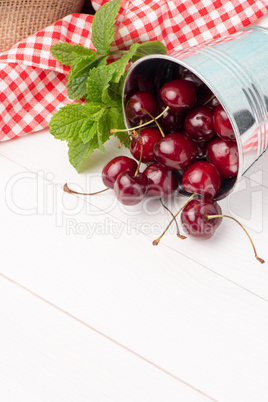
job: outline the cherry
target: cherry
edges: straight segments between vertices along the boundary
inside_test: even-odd
[[[186,133],[196,140],[201,141],[206,141],[212,139],[216,135],[213,124],[213,110],[205,106],[198,106],[187,113],[185,120],[185,129]]]
[[[220,105],[215,108],[213,115],[213,122],[214,128],[219,137],[223,139],[224,140],[235,140],[235,134],[232,127],[231,123],[222,105]]]
[[[187,234],[200,238],[204,239],[208,239],[212,237],[215,231],[222,221],[222,217],[211,219],[209,220],[205,217],[208,215],[221,215],[222,213],[221,208],[217,202],[207,198],[199,197],[191,200],[183,209],[180,216],[183,229]]]
[[[256,258],[262,265],[265,261],[257,255],[256,249],[252,240],[249,234],[240,222],[230,216],[222,214],[221,208],[217,202],[209,198],[200,197],[196,198],[196,194],[192,194],[175,215],[170,211],[172,215],[172,219],[160,236],[153,241],[153,245],[158,245],[160,241],[175,220],[177,227],[177,236],[184,240],[186,237],[180,234],[176,220],[176,218],[180,213],[182,227],[187,234],[203,239],[210,239],[213,235],[221,223],[223,218],[228,218],[234,221],[243,229],[250,241]]]
[[[149,165],[143,172],[147,177],[149,183],[148,190],[145,196],[152,197],[160,197],[160,198],[165,196],[170,195],[175,192],[178,187],[178,179],[174,171],[168,169],[155,162]]]
[[[142,162],[147,163],[155,161],[154,156],[153,150],[156,142],[162,138],[161,132],[156,128],[145,128],[139,132],[141,133],[133,138],[132,139],[130,145],[130,151],[132,155],[135,159],[140,160],[140,156]],[[142,158],[141,156],[142,151]]]
[[[181,78],[188,81],[193,83],[196,89],[197,97],[197,101],[199,105],[203,104],[211,97],[212,93],[205,83],[195,74],[186,68],[182,67],[180,75],[180,79]]]
[[[193,140],[194,143],[196,147],[197,151],[197,159],[206,159],[207,153],[207,147],[210,141],[199,141]]]
[[[136,124],[140,124],[141,120],[144,122],[149,121],[151,118],[148,113],[149,113],[153,116],[156,116],[158,112],[158,105],[155,99],[151,93],[143,91],[139,91],[132,95],[127,102],[125,111],[127,117],[132,123]]]
[[[172,170],[178,170],[183,169],[187,167],[195,160],[197,153],[196,147],[193,142],[186,134],[182,133],[172,133],[167,135],[156,143],[154,149],[155,160],[162,165]]]
[[[247,236],[251,243],[254,253],[255,257],[262,265],[265,261],[257,255],[256,249],[252,240],[249,234],[241,223],[237,220],[231,216],[226,215],[222,214],[221,208],[218,203],[210,199],[202,198],[194,198],[187,203],[182,210],[181,215],[181,222],[184,230],[188,234],[199,238],[206,239],[211,238],[222,221],[222,218],[228,218],[236,222],[243,230]]]
[[[183,66],[180,72],[180,78],[188,81],[194,84],[197,90],[207,89],[207,87],[201,79],[195,74],[188,69],[184,67]]]
[[[102,171],[102,180],[105,186],[110,188],[114,188],[114,184],[117,177],[123,172],[128,172],[132,174],[134,174],[138,166],[137,162],[133,159],[126,156],[117,156],[107,163],[104,167]]]
[[[221,186],[221,177],[219,172],[216,166],[209,162],[205,161],[197,161],[187,168],[184,173],[182,177],[182,185],[185,191],[192,193],[196,193],[208,198],[212,198],[216,196]]]
[[[239,161],[238,148],[236,142],[232,141],[225,141],[220,138],[215,138],[208,143],[207,150],[207,160],[215,165],[218,169],[220,173],[222,178],[227,178],[236,177],[238,172]]]
[[[170,80],[174,79],[173,72],[172,63],[169,62],[165,60],[160,59],[155,73],[155,85],[157,101],[159,102],[161,100],[160,97],[160,88],[168,81],[172,81]]]
[[[184,112],[195,106],[197,101],[196,96],[196,91],[195,87],[193,83],[186,80],[179,79],[173,80],[166,83],[161,87],[160,92],[160,97],[166,106],[168,106],[173,110],[177,112]]]
[[[148,188],[148,180],[145,174],[139,172],[134,175],[128,172],[122,172],[117,178],[115,182],[114,187],[115,194],[117,198],[122,204],[127,205],[135,205],[141,202],[144,198]]]
[[[184,125],[184,117],[182,114],[174,112],[173,110],[169,109],[161,116],[159,120],[162,127],[162,128],[166,134],[177,132],[179,132],[183,129]],[[163,112],[166,107],[166,106],[163,102],[159,102],[159,112]]]

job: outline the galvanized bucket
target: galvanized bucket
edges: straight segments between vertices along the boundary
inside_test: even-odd
[[[124,99],[128,99],[130,84],[135,81],[136,74],[148,70],[153,75],[159,72],[159,66],[166,64],[175,63],[187,68],[202,80],[218,99],[227,113],[234,130],[239,152],[239,169],[237,179],[226,180],[217,199],[226,197],[235,187],[241,177],[254,162],[261,156],[268,146],[268,118],[267,114],[268,106],[268,29],[259,26],[255,26],[240,31],[230,36],[216,40],[206,44],[166,55],[150,55],[136,61],[129,69],[124,88]]]

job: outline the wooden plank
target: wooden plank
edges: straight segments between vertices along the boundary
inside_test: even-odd
[[[1,316],[0,337],[0,390],[1,400],[10,402],[21,401],[36,401],[40,402],[55,401],[60,402],[135,401],[148,400],[161,401],[165,400],[176,401],[181,398],[188,401],[210,401],[211,399],[155,367],[95,332],[79,321],[74,319],[18,286],[0,276],[0,312]]]

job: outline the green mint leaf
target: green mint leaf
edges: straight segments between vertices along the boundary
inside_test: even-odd
[[[108,127],[108,130],[113,129],[111,128],[125,129],[126,127],[124,122],[122,108],[110,108],[108,112],[107,111],[106,119]],[[121,142],[128,136],[128,132],[127,131],[125,132],[119,132],[114,134],[120,141]],[[124,142],[124,145],[129,148],[130,143],[130,139],[128,139],[128,140]]]
[[[99,122],[102,118],[105,113],[106,113],[106,109],[104,105],[98,104],[92,102],[90,103],[85,105],[84,110],[85,115],[87,119],[85,123],[81,128],[79,134],[80,139],[85,143],[89,142],[90,141],[97,135],[99,135]]]
[[[109,51],[110,45],[114,38],[115,33],[115,29],[114,25],[115,23],[115,19],[119,11],[120,7],[120,0],[113,0],[106,3],[101,7],[99,9],[94,16],[92,24],[92,35],[91,39],[96,49],[98,54],[107,55]]]
[[[64,65],[73,67],[80,58],[84,56],[91,56],[95,53],[94,50],[86,48],[83,46],[76,44],[75,45],[68,43],[64,42],[60,42],[55,44],[50,49],[52,54],[55,59]]]
[[[69,152],[68,153],[70,162],[78,172],[80,171],[84,161],[85,161],[96,148],[98,148],[99,144],[98,136],[93,137],[90,142],[85,143],[77,136],[68,141]]]
[[[103,144],[110,138],[109,127],[109,121],[107,118],[108,113],[107,109],[99,120],[94,122],[90,129],[91,131],[91,136],[86,143],[78,136],[73,138],[68,141],[69,151],[69,158],[70,162],[75,168],[79,172],[84,162],[96,148],[102,152],[106,151]]]
[[[84,124],[87,119],[86,114],[85,116],[84,106],[80,104],[76,103],[77,104],[73,104],[67,105],[63,107],[53,115],[49,123],[50,133],[57,139],[64,140],[68,140],[73,137],[77,136]]]
[[[165,46],[162,42],[155,40],[157,41],[148,41],[141,44],[139,44],[139,46],[137,49],[136,53],[132,58],[132,62],[133,62],[144,56],[151,54],[167,54],[167,50]]]
[[[106,119],[108,127],[108,131],[113,128],[117,128],[120,129],[125,128],[124,120],[123,119],[122,114],[122,110],[114,107],[108,110],[106,115]]]
[[[98,102],[102,102],[111,106],[116,103],[121,102],[122,96],[123,81],[125,73],[126,68],[131,58],[135,53],[140,44],[134,43],[130,48],[128,54],[124,54],[121,58],[113,62],[108,65],[103,65],[93,68],[89,71],[87,83],[87,99],[91,101]]]
[[[106,56],[101,56],[98,60],[96,64],[97,67],[105,66],[107,64],[107,60],[108,56],[104,57]]]
[[[132,44],[128,51],[128,53],[123,55],[117,60],[109,64],[109,68],[113,71],[113,75],[112,82],[118,83],[121,78],[124,74],[127,66],[129,62],[135,54],[140,45],[141,44],[135,43],[133,44]]]
[[[55,138],[68,141],[73,138],[77,136],[85,143],[89,142],[98,132],[98,122],[106,112],[106,108],[103,104],[91,102],[85,105],[77,104],[73,104],[64,106],[56,113],[52,117],[49,124],[50,132]]]
[[[88,158],[93,151],[98,148],[102,152],[106,151],[103,144],[110,138],[109,130],[113,128],[125,128],[122,111],[122,106],[107,108],[103,104],[96,102],[90,102],[84,105],[78,104],[72,104],[62,107],[59,111],[55,113],[50,121],[49,126],[51,134],[58,139],[67,141],[69,148],[69,160],[78,172],[81,168],[84,160]],[[127,135],[127,133],[119,133],[115,135],[122,141]]]
[[[115,108],[110,108],[108,109],[102,109],[103,111],[98,120],[93,121],[87,120],[83,126],[79,133],[78,133],[68,140],[69,152],[69,161],[79,173],[84,162],[94,150],[98,149],[102,152],[105,152],[104,144],[112,135],[108,132],[112,128],[125,128],[121,109]],[[127,133],[118,133],[117,136],[121,142],[127,135]],[[84,137],[85,133],[88,129],[88,138]],[[124,144],[125,146],[129,145],[129,141]],[[82,140],[86,138],[86,143]]]
[[[108,103],[110,99],[108,92],[109,84],[113,76],[113,69],[108,66],[102,66],[97,68],[93,68],[89,73],[86,87],[87,89],[87,99],[91,101],[98,102]]]
[[[122,103],[122,97],[123,85],[124,81],[122,78],[124,77],[122,77],[119,83],[116,83],[110,82],[109,90],[109,94],[111,101],[109,104],[109,106],[114,107],[116,106],[115,103],[119,105],[119,108]]]
[[[98,121],[98,138],[99,142],[98,147],[101,152],[104,152],[105,150],[104,146],[102,145],[110,138],[111,134],[109,132],[110,127],[108,117],[109,111],[108,109],[103,117],[103,118]]]
[[[68,91],[68,95],[70,99],[78,100],[82,98],[86,95],[86,85],[88,77],[90,71],[96,64],[96,54],[94,53],[93,55],[84,57],[80,59],[72,69],[68,77],[67,87]]]
[[[105,106],[103,103],[99,102],[90,101],[84,105],[84,113],[87,117],[89,119],[92,121],[95,121],[99,119],[102,115],[103,110],[105,110]]]
[[[82,141],[85,144],[92,140],[98,133],[98,121],[96,121],[86,120],[85,124],[84,124],[79,133],[79,137]]]

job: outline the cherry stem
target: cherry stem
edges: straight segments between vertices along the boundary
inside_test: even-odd
[[[154,122],[162,116],[165,112],[169,110],[169,106],[167,106],[158,116],[153,119],[138,126],[126,129],[113,129],[109,130],[110,135],[111,134],[114,134],[118,132],[124,132],[132,130],[135,130],[141,128],[150,124]]]
[[[125,142],[125,141],[131,137],[133,138],[137,138],[139,135],[136,130],[132,130],[119,145],[118,147],[120,150],[122,146]]]
[[[167,226],[163,232],[158,238],[153,241],[153,245],[158,245],[161,239],[165,234],[166,233],[173,222],[177,217],[183,209],[196,195],[194,192],[187,200],[179,210],[174,216]]]
[[[124,140],[122,140],[120,144],[119,143],[118,147],[120,150],[121,148],[126,141],[130,138],[132,134],[131,133],[127,135]]]
[[[130,131],[129,133],[125,138],[119,145],[118,147],[120,150],[122,146],[132,135],[133,137],[133,133],[136,131],[134,130]],[[127,124],[130,126],[131,125],[129,120],[127,116],[126,115]]]
[[[89,196],[94,195],[98,195],[96,194],[102,193],[110,189],[109,187],[106,188],[97,192],[89,193],[83,193],[72,190],[68,187],[67,183],[65,183],[63,189],[65,192],[73,194],[85,195]]]
[[[182,239],[186,239],[187,237],[183,235],[180,234],[178,223],[176,218],[172,211],[163,203],[162,198],[160,198],[161,205],[170,213],[173,218],[173,219],[175,222],[177,230],[177,236]]]
[[[136,177],[140,169],[141,163],[142,163],[143,149],[143,141],[141,136],[140,135],[140,131],[139,129],[138,137],[137,137],[141,145],[141,150],[139,160],[139,162],[135,172],[134,177]],[[133,131],[135,131],[134,129]]]
[[[205,214],[205,218],[208,220],[218,218],[229,218],[235,221],[244,231],[248,237],[250,241],[254,251],[255,257],[261,264],[265,263],[265,260],[264,260],[257,255],[256,249],[252,240],[249,234],[241,223],[236,219],[230,216],[222,214],[223,215],[213,215]]]
[[[211,100],[215,98],[215,97],[214,93],[204,104],[203,102],[203,106],[204,106],[210,102]]]
[[[150,113],[146,110],[142,108],[141,109],[141,110],[148,114],[153,120],[157,126],[163,138],[164,136],[165,138],[165,135],[161,127],[158,122],[151,113]]]

